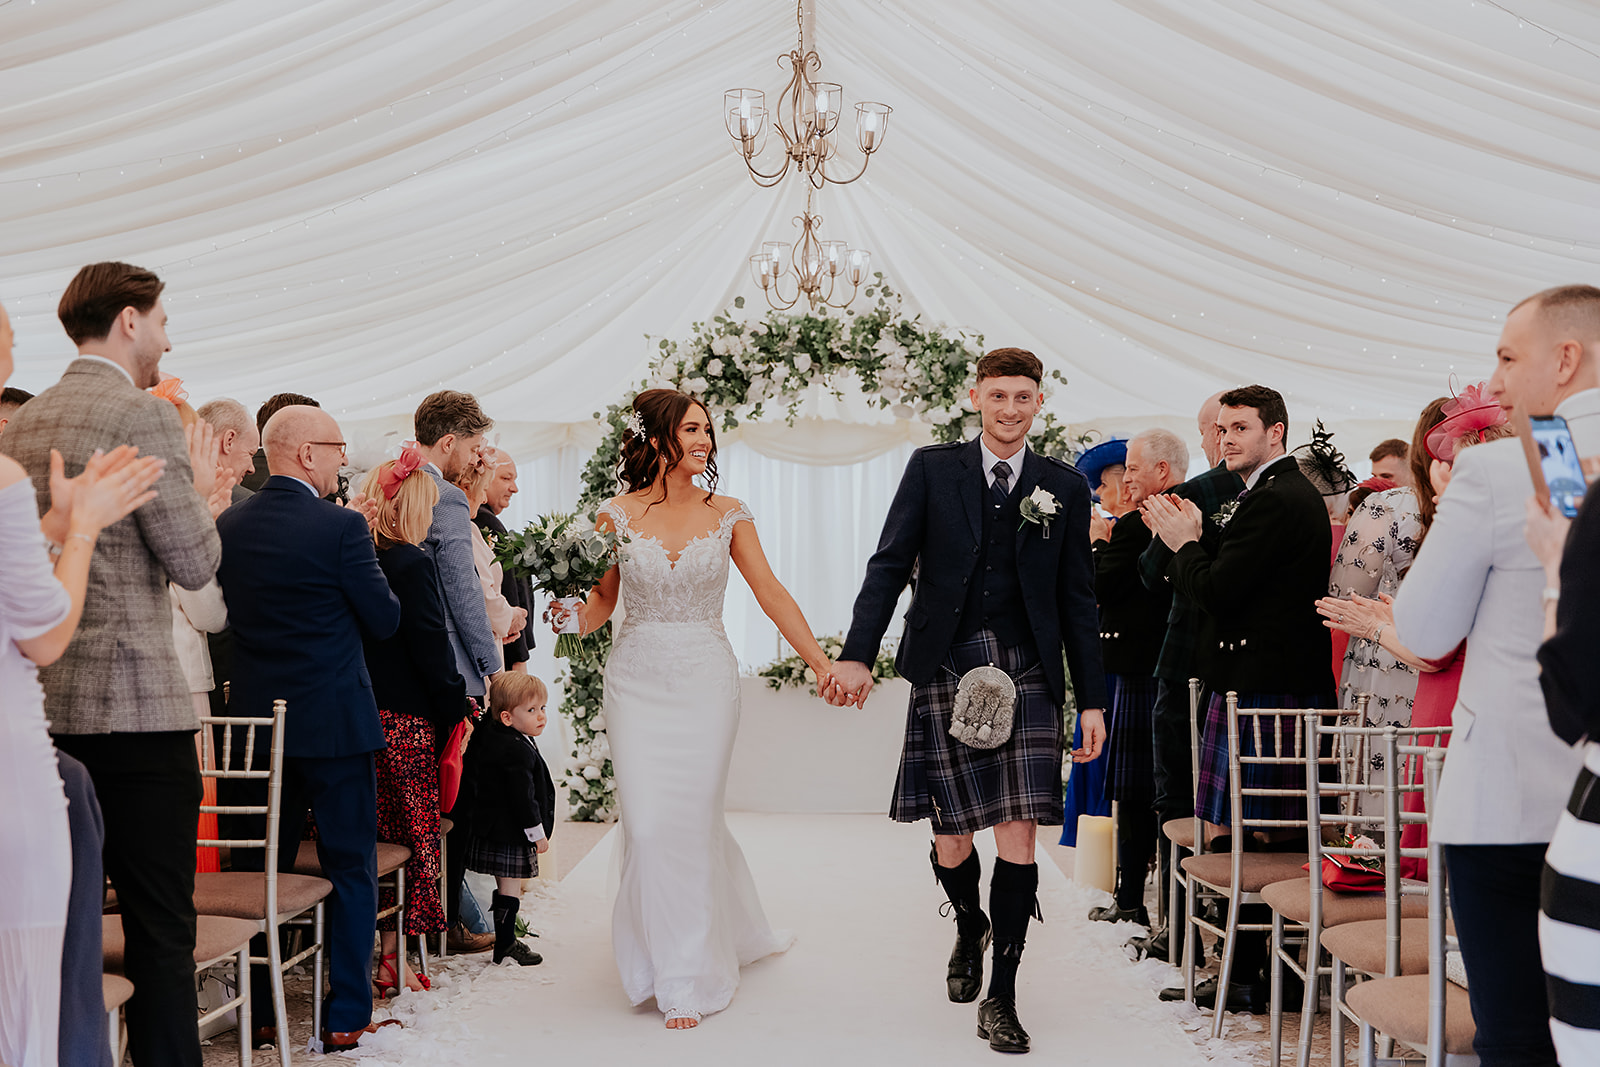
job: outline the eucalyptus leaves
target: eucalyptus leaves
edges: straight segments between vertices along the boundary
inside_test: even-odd
[[[510,572],[530,578],[538,590],[557,598],[583,597],[601,580],[616,561],[617,548],[621,541],[615,532],[596,530],[592,521],[569,514],[559,513],[540,517],[519,532],[509,533],[496,539],[493,546],[497,560]],[[576,633],[562,633],[557,640],[555,654],[570,659],[582,652],[582,638]]]

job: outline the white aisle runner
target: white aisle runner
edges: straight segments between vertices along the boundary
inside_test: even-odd
[[[349,1054],[374,1065],[545,1064],[844,1067],[857,1064],[995,1064],[997,1055],[975,1033],[976,1005],[953,1005],[945,998],[943,974],[955,927],[937,914],[941,896],[929,869],[926,832],[876,815],[792,815],[733,813],[728,821],[746,853],[774,927],[793,929],[799,939],[788,953],[749,966],[731,1007],[689,1032],[668,1032],[653,1007],[629,1008],[612,964],[607,878],[614,835],[609,835],[547,896],[530,895],[524,905],[546,963],[535,968],[483,967],[486,956],[450,960],[432,991],[391,1002],[407,1029],[388,1027],[368,1039],[374,1047]],[[1115,953],[1124,934],[1083,918],[1090,902],[1107,899],[1072,885],[1041,850],[1040,897],[1046,924],[1032,924],[1019,981],[1019,1011],[1040,1062],[1151,1067],[1207,1062],[1168,1005],[1157,1004],[1146,976]],[[985,887],[992,867],[992,843],[982,835]]]

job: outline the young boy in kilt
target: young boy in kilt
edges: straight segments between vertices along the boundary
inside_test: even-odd
[[[988,996],[978,1007],[979,1033],[998,1052],[1027,1052],[1030,1041],[1017,1016],[1015,981],[1030,917],[1037,915],[1036,826],[1063,823],[1061,756],[1068,665],[1085,728],[1078,763],[1098,758],[1105,739],[1105,698],[1088,528],[1091,496],[1086,479],[1069,464],[1028,451],[1025,436],[1041,406],[1042,363],[1031,352],[1010,347],[989,352],[979,360],[971,399],[983,422],[978,440],[922,448],[913,454],[887,517],[878,548],[869,562],[840,661],[822,694],[835,706],[864,701],[872,685],[870,669],[900,594],[916,572],[913,597],[895,665],[914,686],[890,817],[906,823],[929,819],[934,833],[933,870],[954,908],[959,933],[947,969],[947,995],[957,1004],[974,1001],[982,988],[983,955],[992,938],[995,958]],[[970,747],[949,734],[958,682],[964,673],[983,664],[1001,667],[1017,686],[1010,738],[992,749]],[[973,849],[973,834],[993,827],[999,857],[990,884],[990,916],[981,907],[979,861]]]
[[[538,677],[510,670],[494,676],[490,689],[491,712],[472,736],[464,758],[463,793],[470,797],[471,813],[465,867],[498,879],[491,907],[495,926],[494,963],[509,957],[524,966],[542,964],[542,957],[516,939],[515,928],[524,879],[538,875],[538,854],[547,852],[554,822],[555,792],[552,778],[534,739],[546,726],[547,687]]]

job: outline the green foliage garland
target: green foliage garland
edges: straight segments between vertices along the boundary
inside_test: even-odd
[[[661,338],[644,382],[594,417],[603,423],[606,435],[584,468],[578,511],[590,514],[619,491],[617,473],[628,413],[636,392],[655,387],[678,388],[700,399],[724,431],[780,413],[792,424],[808,387],[819,383],[839,397],[851,378],[872,404],[901,418],[918,418],[930,423],[937,442],[968,439],[981,429],[968,397],[983,344],[982,336],[931,328],[900,312],[900,298],[879,275],[864,294],[877,300],[869,311],[839,315],[768,313],[762,320],[734,319],[732,308],[706,323],[695,323],[687,343]],[[609,624],[584,640],[582,653],[569,661],[561,710],[572,725],[576,741],[574,766],[566,781],[575,820],[608,820],[616,816],[615,786],[602,709],[603,665],[612,643]],[[1047,413],[1036,419],[1030,447],[1043,454],[1067,458],[1080,452],[1086,443]],[[1064,376],[1052,370],[1050,378],[1065,383]],[[735,310],[744,308],[743,297],[735,299]]]

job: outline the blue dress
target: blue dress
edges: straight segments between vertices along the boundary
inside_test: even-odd
[[[1090,762],[1073,764],[1065,787],[1064,821],[1060,844],[1069,847],[1076,847],[1078,815],[1107,816],[1111,815],[1111,800],[1106,788],[1109,762],[1106,756],[1106,746],[1102,746],[1101,756]],[[1072,744],[1073,750],[1083,747],[1081,715],[1075,725]],[[1111,725],[1111,711],[1109,707],[1104,711],[1108,737]],[[1107,676],[1107,691],[1109,695],[1114,678]]]

